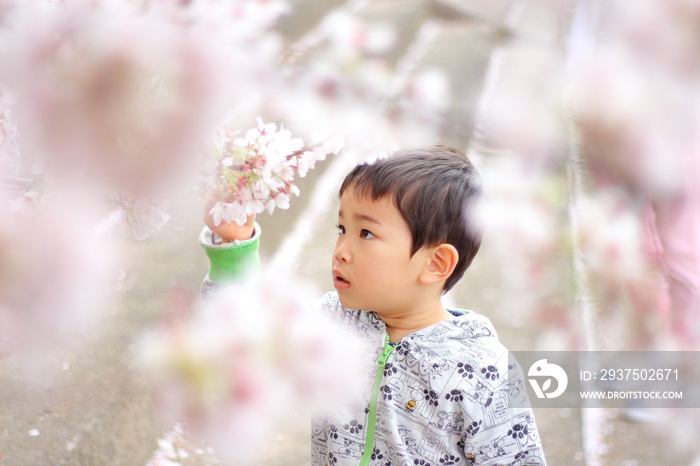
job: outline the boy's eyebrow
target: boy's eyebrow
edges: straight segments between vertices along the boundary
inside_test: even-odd
[[[353,217],[358,220],[364,220],[374,224],[381,225],[381,222],[373,217],[365,214],[354,214]],[[342,212],[344,211],[340,210],[338,215],[340,216],[338,217],[344,217]]]

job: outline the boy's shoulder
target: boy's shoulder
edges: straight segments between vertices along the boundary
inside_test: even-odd
[[[500,342],[495,328],[489,319],[485,316],[473,311],[450,309],[453,317],[415,333],[410,336],[411,343],[429,350],[444,357],[457,360],[476,355],[482,363],[493,363],[507,359],[508,349]]]
[[[448,310],[454,317],[443,322],[442,324],[449,332],[451,338],[493,338],[496,342],[498,338],[496,330],[489,318],[481,314],[471,310],[449,308]]]

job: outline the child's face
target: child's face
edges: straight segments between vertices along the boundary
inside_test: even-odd
[[[423,248],[411,257],[412,238],[408,225],[390,198],[381,199],[374,201],[367,197],[356,197],[352,185],[342,194],[338,222],[339,232],[333,257],[333,279],[342,305],[349,308],[371,311],[386,315],[409,311],[420,302],[418,291],[418,278],[428,260],[427,252]]]

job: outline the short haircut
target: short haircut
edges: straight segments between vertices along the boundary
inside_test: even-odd
[[[452,147],[437,145],[419,149],[399,151],[391,157],[370,164],[358,165],[346,177],[339,191],[340,197],[350,187],[356,196],[367,197],[375,201],[390,196],[409,227],[412,237],[412,256],[423,247],[430,247],[445,243],[453,245],[459,253],[458,263],[444,284],[443,292],[449,291],[461,278],[477,253],[481,243],[481,231],[471,222],[468,214],[471,207],[481,194],[481,179],[477,170],[462,152]]]

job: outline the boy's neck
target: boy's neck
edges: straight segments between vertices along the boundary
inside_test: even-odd
[[[406,336],[416,332],[425,328],[453,317],[440,303],[427,310],[417,314],[408,313],[394,316],[387,316],[378,314],[379,318],[385,323],[387,332],[389,336],[390,341],[394,343],[398,342]]]

